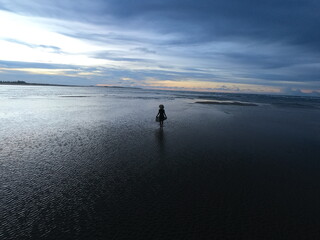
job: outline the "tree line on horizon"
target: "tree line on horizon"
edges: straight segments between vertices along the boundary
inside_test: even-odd
[[[0,79],[0,83],[5,83],[18,84],[25,84],[28,82],[17,80],[19,81],[1,81]]]

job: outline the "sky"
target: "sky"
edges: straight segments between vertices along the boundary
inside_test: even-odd
[[[110,85],[158,89],[224,92],[308,95],[320,96],[320,0],[150,0],[4,0],[0,0],[0,81],[24,81],[38,83],[81,85]]]

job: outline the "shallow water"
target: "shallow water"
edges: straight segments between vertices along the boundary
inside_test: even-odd
[[[38,86],[0,86],[0,158],[1,162],[0,239],[316,239],[320,237],[320,184],[319,165],[320,147],[319,98],[309,99],[261,96],[161,92],[133,89],[48,87]],[[259,106],[197,104],[198,99],[207,100],[253,102]],[[164,104],[168,118],[162,130],[154,120],[159,103]],[[281,102],[281,107],[275,104]]]

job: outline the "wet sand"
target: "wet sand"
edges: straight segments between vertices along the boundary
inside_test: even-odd
[[[159,99],[149,100],[147,104],[141,104],[143,100],[120,100],[100,106],[100,99],[80,97],[43,100],[16,100],[10,115],[2,115],[2,119],[12,120],[1,133],[3,140],[0,145],[1,169],[1,239],[320,239],[320,190],[319,159],[320,153],[319,110],[280,108],[269,106],[245,106],[198,104],[193,101],[162,99],[168,118],[162,130],[154,120]]]

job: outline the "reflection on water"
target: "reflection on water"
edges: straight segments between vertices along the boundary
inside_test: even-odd
[[[160,128],[156,130],[155,134],[157,143],[158,150],[160,155],[160,157],[164,157],[165,155],[165,143],[166,145],[165,140],[166,142],[164,130],[161,126]]]

